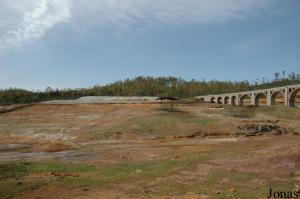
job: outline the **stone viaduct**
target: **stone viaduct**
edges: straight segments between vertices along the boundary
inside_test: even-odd
[[[259,106],[260,104],[260,100],[262,99],[266,99],[266,105],[271,106],[271,105],[275,105],[275,101],[278,96],[281,95],[283,99],[285,106],[295,106],[295,103],[297,94],[300,90],[300,84],[296,85],[288,86],[268,89],[234,93],[221,94],[213,95],[202,96],[198,96],[195,98],[201,101],[219,104],[240,105],[243,105],[245,101],[246,100],[250,101],[250,104],[255,106]]]

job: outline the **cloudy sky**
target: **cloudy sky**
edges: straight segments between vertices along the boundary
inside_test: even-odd
[[[293,0],[141,0],[0,0],[0,88],[17,87],[32,89],[43,89],[49,86],[55,88],[67,88],[88,87],[97,84],[104,84],[118,80],[142,75],[147,76],[173,76],[182,77],[186,79],[253,80],[264,77],[271,78],[274,72],[284,70],[288,72],[300,72],[300,1]]]

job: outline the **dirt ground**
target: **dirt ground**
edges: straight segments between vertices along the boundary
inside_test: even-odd
[[[300,187],[300,109],[281,106],[267,107],[239,107],[227,106],[217,107],[211,104],[179,102],[178,103],[90,104],[58,105],[36,104],[0,114],[0,198],[141,198],[250,198],[267,198],[271,189],[275,191],[298,191]]]

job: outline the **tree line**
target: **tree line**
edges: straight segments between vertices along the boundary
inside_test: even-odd
[[[296,84],[300,84],[300,75],[293,72],[287,75],[286,75],[284,71],[281,73],[274,73],[274,77],[271,81],[264,78],[261,80],[256,80],[252,82],[246,81],[221,81],[213,80],[209,81],[201,80],[185,80],[181,78],[173,77],[142,77],[142,76],[131,79],[127,79],[102,86],[98,85],[90,88],[76,89],[56,89],[48,88],[43,91],[31,91],[23,89],[14,88],[4,89],[0,90],[0,104],[2,105],[31,103],[51,100],[74,99],[85,96],[167,96],[181,98],[186,98],[201,95],[228,93],[237,92],[270,88]]]

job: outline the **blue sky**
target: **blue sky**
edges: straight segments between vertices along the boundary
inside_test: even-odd
[[[101,85],[115,81],[138,76],[175,76],[187,79],[247,80],[251,81],[257,78],[272,78],[274,72],[285,70],[287,72],[300,72],[300,2],[296,0],[185,0],[21,0],[0,0],[0,88],[15,87],[30,89],[44,89],[48,86],[55,88],[76,88],[89,87],[97,84]]]

